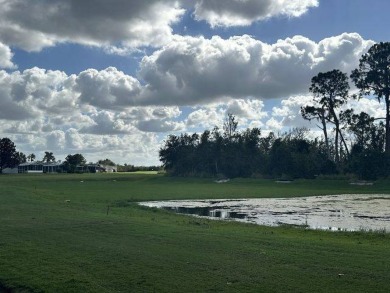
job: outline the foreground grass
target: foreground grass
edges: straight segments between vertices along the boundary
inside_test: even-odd
[[[134,202],[148,200],[257,197],[284,197],[327,194],[354,193],[390,193],[390,181],[381,181],[372,186],[351,186],[347,181],[313,180],[294,181],[290,184],[278,184],[269,180],[237,179],[225,184],[217,184],[208,179],[172,178],[147,174],[91,174],[87,175],[24,175],[0,176],[0,285],[16,292],[86,292],[203,292],[211,291],[242,292],[388,292],[390,288],[390,235],[382,233],[335,233],[297,229],[287,227],[273,228],[229,222],[203,220],[137,206]]]

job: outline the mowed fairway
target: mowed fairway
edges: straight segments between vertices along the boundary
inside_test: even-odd
[[[216,184],[210,179],[196,179],[172,178],[154,174],[97,174],[65,175],[1,175],[0,181],[0,292],[225,292],[390,292],[390,235],[385,233],[336,233],[289,227],[265,227],[240,223],[205,220],[171,213],[164,211],[139,207],[135,202],[150,200],[217,198],[284,197],[327,194],[358,193],[390,193],[390,181],[380,181],[372,186],[353,186],[342,180],[301,180],[288,184],[278,184],[269,180],[247,179],[236,179],[224,184]]]

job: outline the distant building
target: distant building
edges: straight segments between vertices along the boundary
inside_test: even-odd
[[[89,164],[87,165],[78,165],[76,168],[76,173],[96,173],[105,172],[105,169],[103,168],[98,164]]]
[[[28,162],[20,164],[17,168],[13,169],[12,170],[13,173],[62,173],[67,171],[64,167],[64,164],[60,162],[46,163],[41,162],[37,161],[38,162]],[[76,173],[96,173],[107,172],[111,173],[113,172],[117,172],[117,167],[113,166],[94,164],[89,164],[85,165],[78,165],[75,170]],[[11,173],[11,170],[10,171],[7,173]]]
[[[61,163],[59,162],[48,163],[38,162],[25,162],[27,163],[23,163],[18,166],[18,173],[54,173],[63,172],[63,167]]]
[[[47,163],[43,164],[43,173],[60,173],[64,171],[63,168],[63,164],[59,162],[54,162],[52,163]]]

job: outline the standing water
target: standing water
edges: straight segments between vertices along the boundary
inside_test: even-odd
[[[202,200],[180,201],[165,201],[143,202],[139,205],[161,208],[179,213],[217,219],[242,221],[262,225],[272,226],[285,225],[294,225],[307,227],[313,229],[323,229],[336,231],[340,230],[345,231],[357,231],[361,230],[370,231],[390,231],[390,195],[368,195],[355,194],[351,195],[339,195],[291,198],[274,198],[223,200]]]

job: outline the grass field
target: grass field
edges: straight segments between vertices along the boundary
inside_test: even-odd
[[[174,214],[164,211],[139,207],[135,202],[149,200],[223,198],[280,197],[351,193],[390,193],[390,181],[378,181],[372,186],[353,186],[342,180],[299,180],[289,184],[278,184],[270,180],[247,179],[236,179],[224,184],[216,184],[211,179],[173,178],[151,174],[19,175],[0,175],[0,292],[390,292],[390,235],[385,233],[341,232],[312,231],[290,227],[266,227],[231,222],[211,221]]]

